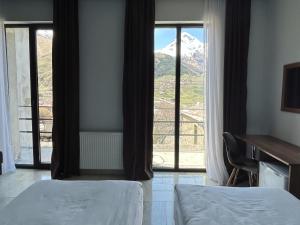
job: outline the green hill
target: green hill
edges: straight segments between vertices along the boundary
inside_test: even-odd
[[[176,63],[176,59],[173,57],[169,55],[161,53],[156,53],[155,56],[155,76],[158,77],[170,74],[175,74]],[[199,76],[200,74],[200,72],[198,68],[197,67],[190,64],[184,60],[182,60],[181,69],[181,74],[189,74],[193,76]]]

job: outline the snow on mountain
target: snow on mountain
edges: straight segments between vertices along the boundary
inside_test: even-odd
[[[181,41],[181,58],[182,72],[189,74],[198,75],[203,74],[205,68],[204,65],[205,58],[204,53],[204,44],[197,39],[197,38],[186,32],[182,32]],[[156,69],[157,73],[162,75],[170,71],[169,67],[173,68],[172,67],[174,63],[174,59],[176,56],[176,39],[165,47],[159,50],[155,51],[156,57]]]
[[[203,54],[204,50],[204,44],[198,40],[198,39],[186,32],[183,32],[181,36],[181,55],[184,56],[190,57],[196,54]],[[156,53],[160,53],[168,55],[175,57],[176,55],[176,40],[175,40],[162,49],[156,51]]]

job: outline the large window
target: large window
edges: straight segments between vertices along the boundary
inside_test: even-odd
[[[9,96],[10,119],[12,136],[12,142],[15,162],[17,166],[24,167],[33,167],[38,168],[49,167],[52,151],[52,123],[53,119],[52,112],[52,43],[53,35],[52,26],[48,24],[33,24],[23,25],[6,25],[7,58],[8,64]]]
[[[158,25],[155,30],[155,82],[154,117],[153,144],[154,142],[153,162],[154,168],[182,170],[187,169],[205,169],[205,143],[204,145],[205,99],[204,88],[205,84],[204,67],[203,29],[201,25]]]

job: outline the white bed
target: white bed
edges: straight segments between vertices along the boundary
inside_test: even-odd
[[[175,188],[175,224],[178,225],[300,225],[300,201],[288,192],[279,189],[257,188],[216,187],[209,187],[193,185],[177,185]]]
[[[3,225],[142,225],[143,205],[143,193],[141,184],[137,182],[121,181],[40,181],[29,188],[21,194],[0,212],[0,224]]]

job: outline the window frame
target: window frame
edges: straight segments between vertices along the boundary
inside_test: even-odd
[[[201,172],[205,173],[206,172],[206,168],[193,169],[191,168],[180,168],[179,166],[180,144],[180,93],[181,85],[180,87],[181,75],[181,37],[182,29],[189,28],[203,28],[204,24],[199,22],[195,23],[158,23],[158,21],[155,25],[155,28],[175,28],[176,30],[176,63],[175,74],[176,78],[175,91],[175,136],[174,134],[175,142],[174,151],[175,157],[174,168],[153,168],[154,171],[179,172]]]
[[[33,150],[33,164],[15,164],[16,168],[29,169],[35,169],[50,170],[51,163],[42,163],[41,160],[40,135],[40,126],[39,128],[40,120],[39,116],[38,85],[38,76],[37,45],[36,32],[41,29],[48,30],[53,30],[53,22],[47,22],[43,23],[4,23],[5,37],[6,41],[6,29],[13,28],[28,28],[29,34],[29,45],[30,73],[31,95],[31,101],[32,123],[32,128]],[[6,55],[8,50],[6,44]],[[9,66],[7,61],[7,67]]]

